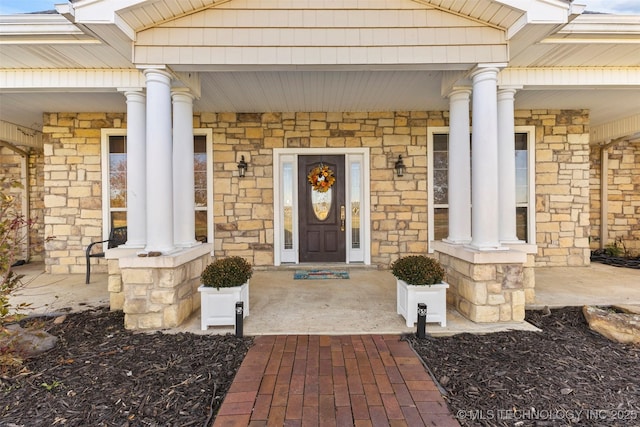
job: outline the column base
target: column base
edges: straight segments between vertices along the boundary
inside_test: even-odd
[[[506,246],[502,246],[499,242],[497,245],[491,244],[483,245],[485,244],[474,244],[473,242],[469,242],[471,243],[465,245],[465,247],[472,250],[486,252],[507,251],[510,249]]]
[[[471,241],[470,237],[469,239],[456,239],[444,238],[446,239],[442,239],[442,242],[454,245],[466,245],[470,244]]]

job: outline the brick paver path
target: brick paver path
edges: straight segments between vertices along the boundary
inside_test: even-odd
[[[419,359],[407,343],[396,336],[365,335],[361,336],[263,336],[255,338],[255,345],[249,350],[217,415],[214,427],[235,426],[403,426],[415,427],[425,425],[443,427],[459,425],[448,409],[440,393]]]

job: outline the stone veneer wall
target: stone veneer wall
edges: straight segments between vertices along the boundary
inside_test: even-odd
[[[628,141],[620,141],[608,149],[609,159],[608,163],[609,169],[607,180],[608,192],[608,244],[614,244],[618,238],[618,246],[625,248],[634,255],[640,255],[640,147],[637,143],[633,144]],[[591,249],[600,249],[601,229],[601,146],[591,146],[591,220],[592,224],[591,233]]]
[[[102,185],[101,152],[101,128],[125,128],[125,114],[107,113],[52,113],[44,115],[43,133],[45,134],[44,155],[44,204],[45,208],[44,225],[45,238],[51,239],[44,244],[47,252],[45,260],[47,272],[56,274],[85,273],[85,249],[93,241],[102,240]],[[92,272],[107,272],[106,261],[93,259]]]
[[[146,258],[136,257],[135,250],[116,248],[107,253],[108,260],[109,276],[110,310],[122,310],[125,314],[125,328],[139,330],[172,328],[178,326],[200,307],[200,295],[197,290],[200,284],[200,276],[206,265],[211,262],[211,244],[204,244],[166,256]]]
[[[589,237],[590,233],[589,178],[589,114],[587,110],[516,110],[515,115],[515,126],[536,125],[536,242],[538,246],[536,266],[581,266],[588,265],[590,260]]]
[[[26,149],[29,153],[27,161],[27,171],[29,195],[29,216],[33,221],[29,231],[29,261],[43,261],[44,223],[43,182],[43,166],[44,158],[42,153],[32,150]],[[22,182],[22,160],[21,156],[8,148],[0,146],[0,172],[2,177],[20,182]],[[16,198],[16,208],[20,213],[22,204],[22,189],[15,188],[10,191]],[[23,254],[26,254],[26,242],[24,242]],[[23,255],[18,259],[22,259]]]
[[[392,260],[406,254],[418,254],[427,252],[427,126],[447,126],[448,112],[372,112],[367,113],[279,113],[247,114],[225,113],[196,115],[195,127],[209,127],[213,129],[215,246],[216,256],[238,255],[248,259],[256,265],[273,265],[273,148],[340,148],[369,147],[371,166],[371,196],[372,264],[386,269]],[[249,164],[247,176],[241,180],[237,176],[237,160],[242,153]],[[394,164],[401,153],[407,170],[403,178],[395,178]]]
[[[236,255],[245,257],[258,266],[273,265],[273,148],[336,148],[369,147],[371,167],[371,197],[372,263],[382,268],[401,255],[424,253],[427,249],[427,127],[448,126],[448,112],[358,112],[352,113],[201,113],[194,116],[194,127],[213,129],[215,250],[217,256]],[[84,273],[84,250],[88,244],[102,236],[102,198],[100,138],[102,128],[125,128],[125,114],[89,113],[45,113],[44,197],[45,211],[44,219],[45,237],[53,239],[45,244],[47,271],[53,273]],[[589,146],[588,111],[517,110],[515,125],[536,125],[536,211],[538,252],[535,265],[589,265]],[[237,158],[243,153],[250,166],[247,177],[241,180],[237,176]],[[394,177],[393,165],[401,153],[408,170],[403,178]],[[95,271],[106,271],[106,262],[94,259]]]

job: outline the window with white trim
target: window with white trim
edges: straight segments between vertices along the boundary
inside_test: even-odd
[[[103,171],[103,235],[107,236],[113,227],[127,226],[127,143],[126,130],[120,129],[104,129],[103,134],[103,145],[102,149],[103,163],[106,167]],[[194,130],[194,185],[195,205],[194,209],[195,221],[195,238],[201,242],[213,241],[213,231],[208,225],[213,223],[211,206],[212,202],[208,184],[211,180],[212,174],[211,147],[212,134],[209,129]]]
[[[515,131],[516,191],[516,229],[518,239],[528,243],[535,244],[535,212],[531,209],[535,208],[533,185],[535,177],[535,155],[534,148],[535,126],[517,126]],[[429,175],[429,241],[445,239],[448,235],[448,150],[449,128],[431,128],[428,132],[428,154],[430,170]]]

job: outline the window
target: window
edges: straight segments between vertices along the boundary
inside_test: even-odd
[[[103,172],[103,195],[103,204],[106,208],[103,214],[104,227],[103,234],[106,239],[111,229],[127,225],[127,151],[126,130],[120,129],[104,129],[103,134],[103,164],[109,165]],[[212,230],[207,226],[213,222],[212,213],[208,207],[211,206],[208,183],[212,175],[211,164],[208,160],[211,156],[210,145],[212,131],[206,129],[200,130],[194,129],[194,165],[195,225],[195,238],[202,242],[213,241]]]
[[[107,235],[111,229],[118,227],[122,227],[127,225],[126,209],[127,207],[127,170],[126,147],[126,135],[110,135],[108,138],[108,191],[104,193],[109,195],[107,204],[108,208],[108,219],[106,223],[109,225],[109,230],[106,229]]]
[[[430,160],[430,190],[429,241],[445,239],[448,235],[448,128],[431,128],[428,134],[428,156]],[[534,214],[531,210],[534,205],[532,188],[534,168],[534,154],[531,147],[535,132],[535,126],[516,127],[515,140],[516,184],[516,225],[518,238],[528,243],[535,243],[534,226]]]

